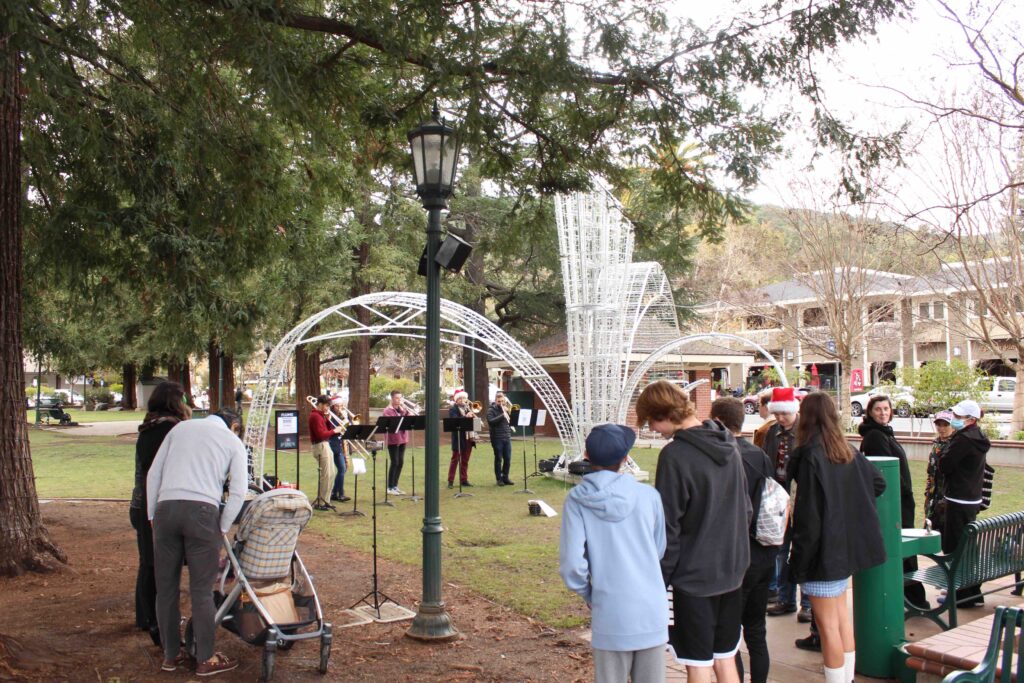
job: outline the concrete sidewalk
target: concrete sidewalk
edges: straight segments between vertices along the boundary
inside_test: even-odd
[[[51,427],[42,426],[42,429],[58,435],[75,437],[88,436],[115,436],[133,434],[138,434],[138,430],[141,420],[127,420],[103,422],[81,423],[76,426],[59,427],[55,426]]]
[[[797,649],[794,644],[794,640],[808,636],[809,625],[798,623],[795,613],[787,615],[767,618],[767,640],[771,661],[769,680],[784,683],[810,683],[824,679],[824,675],[821,654]],[[960,625],[993,613],[997,605],[1021,605],[1022,597],[1010,595],[1009,589],[985,596],[984,607],[964,609],[959,610]],[[915,642],[940,632],[940,628],[928,619],[916,618],[905,622],[905,636],[908,642]],[[676,663],[669,653],[665,655],[668,669],[666,678],[668,682],[686,681],[685,666]],[[749,666],[745,647],[741,646],[747,676],[744,680],[749,681]],[[934,604],[937,593],[927,586],[929,599]],[[865,682],[876,680],[865,676],[857,675],[856,680]],[[850,608],[852,613],[852,590],[847,592]],[[1004,579],[994,585],[1005,584],[1009,579]]]

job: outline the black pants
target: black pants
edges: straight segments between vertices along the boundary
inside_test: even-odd
[[[942,538],[942,549],[945,554],[954,552],[967,525],[976,519],[979,505],[966,505],[952,502],[947,500],[944,524],[944,532]],[[961,587],[956,593],[957,603],[981,597],[980,585]]]
[[[399,479],[403,468],[406,444],[399,444],[395,445],[388,445],[389,461],[389,467],[387,481],[388,488],[397,488]]]
[[[511,460],[511,438],[499,438],[497,439],[492,439],[491,443],[494,454],[494,472],[497,482],[505,482],[509,481],[509,476]]]
[[[770,662],[769,652],[766,640],[766,610],[768,601],[769,587],[775,568],[776,549],[763,547],[752,540],[751,545],[751,563],[745,574],[742,586],[742,599],[743,603],[741,620],[744,640],[749,654],[751,683],[767,683]],[[740,680],[743,681],[743,665],[740,653],[736,653],[736,662]]]
[[[139,565],[135,588],[135,612],[136,624],[139,629],[149,631],[157,626],[156,605],[156,587],[153,536],[152,528],[147,518],[146,510],[134,507],[129,509],[130,521],[136,531],[139,560]]]

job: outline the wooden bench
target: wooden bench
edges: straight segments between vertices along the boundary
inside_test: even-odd
[[[1024,683],[1021,674],[1021,663],[1024,659],[1024,638],[1021,631],[1024,626],[1024,611],[1019,608],[998,607],[993,617],[993,625],[990,639],[983,661],[971,670],[954,673],[945,679],[944,683],[994,683],[997,676],[1001,683]]]
[[[1019,573],[1024,571],[1024,510],[969,523],[953,554],[927,554],[936,565],[905,573],[905,580],[915,580],[947,591],[947,598],[943,604],[928,610],[920,610],[908,601],[905,605],[905,617],[923,616],[932,620],[945,630],[957,627],[956,589],[992,581],[1013,575],[1015,579],[1012,583],[991,588],[986,594],[1012,586],[1020,587]],[[948,610],[949,616],[948,623],[940,616]]]
[[[1024,682],[1020,675],[1020,663],[1024,656],[1024,640],[1019,636],[1024,621],[1024,611],[1019,607],[998,607],[994,614],[904,647],[909,656],[905,663],[911,670],[923,673],[929,678],[943,678],[943,683],[992,683],[998,677],[1001,683]]]

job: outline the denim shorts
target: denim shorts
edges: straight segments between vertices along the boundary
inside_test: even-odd
[[[832,581],[811,581],[800,584],[802,593],[810,597],[827,598],[837,597],[843,594],[847,589],[849,578]]]

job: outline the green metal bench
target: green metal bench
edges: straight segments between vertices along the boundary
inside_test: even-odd
[[[953,554],[927,554],[936,565],[905,573],[905,581],[914,580],[948,591],[944,604],[929,610],[920,610],[908,601],[905,604],[905,617],[922,616],[932,620],[945,630],[957,626],[956,589],[1017,575],[1013,583],[996,587],[984,593],[988,594],[1011,586],[1020,587],[1019,573],[1024,571],[1024,510],[969,523]],[[948,610],[949,616],[948,623],[940,616]]]
[[[1024,622],[1024,610],[1019,608],[997,607],[994,616],[992,630],[984,660],[970,671],[960,671],[952,673],[944,678],[943,683],[994,683],[997,678],[1002,683],[1024,683],[1021,677],[1021,664],[1024,660],[1024,637],[1021,633]]]

